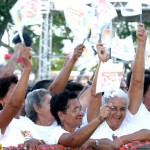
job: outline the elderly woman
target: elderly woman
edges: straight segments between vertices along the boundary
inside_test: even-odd
[[[45,141],[45,140],[47,137],[47,136],[55,126],[57,126],[55,121],[54,120],[54,119],[50,112],[50,105],[51,95],[61,92],[65,87],[69,77],[72,68],[81,55],[85,47],[83,44],[79,44],[74,50],[73,56],[72,57],[69,61],[62,69],[58,75],[54,80],[55,81],[47,80],[42,80],[38,82],[33,86],[32,91],[33,92],[28,93],[27,97],[25,101],[25,108],[26,116],[32,120],[35,124],[35,126],[36,130],[41,138]],[[45,89],[45,90],[43,89],[44,87]]]
[[[141,118],[139,119],[139,113],[138,111],[142,101],[144,70],[144,50],[146,42],[147,36],[143,23],[138,25],[137,38],[138,47],[137,45],[137,51],[133,68],[133,72],[131,80],[131,84],[129,88],[129,90],[127,94],[123,91],[120,89],[115,89],[110,91],[106,94],[104,95],[103,100],[104,103],[111,103],[113,106],[113,108],[110,108],[110,114],[109,118],[102,123],[97,129],[91,138],[108,138],[112,141],[114,136],[118,136],[116,137],[127,135],[132,133],[133,137],[128,140],[136,140],[135,135],[134,137],[136,130],[138,135],[140,135],[138,134],[144,135],[140,133],[142,132],[143,134],[143,130],[137,131],[144,128],[149,129],[150,127],[148,127],[150,121],[149,116],[144,116],[148,118],[147,119]],[[100,104],[99,100],[95,100],[97,101],[90,101],[89,107],[88,110],[88,120],[89,122],[94,119],[99,110]],[[145,139],[149,140],[147,135],[143,136],[139,136],[138,140],[142,140]],[[99,49],[103,49],[103,45],[100,43],[98,43],[97,48]],[[144,120],[143,121],[144,123],[145,124],[141,125],[139,120]],[[93,108],[98,111],[97,112],[93,112]],[[122,141],[122,139],[118,138],[117,137],[118,141]],[[140,126],[137,126],[137,122],[138,124]],[[148,132],[149,134],[149,130],[147,130]]]
[[[112,103],[113,106],[114,107],[109,110],[111,112],[108,119],[105,121],[100,125],[92,136],[91,138],[108,138],[111,140],[113,140],[113,135],[115,135],[117,136],[129,134],[129,130],[131,134],[133,132],[134,132],[138,129],[135,127],[131,125],[133,124],[129,124],[129,120],[128,122],[126,117],[125,119],[126,113],[126,112],[130,103],[128,96],[125,92],[120,89],[116,89],[116,90],[109,91],[111,92],[106,94],[108,95],[104,95],[102,100],[102,104],[111,103]],[[87,111],[90,112],[90,110]],[[93,105],[92,108],[94,107]],[[90,106],[89,107],[90,109]],[[102,134],[99,134],[100,133]]]
[[[53,96],[50,103],[51,108],[51,112],[58,124],[58,127],[54,128],[54,129],[50,134],[46,142],[48,144],[60,144],[68,147],[77,148],[81,147],[83,144],[89,140],[90,145],[87,147],[92,147],[98,149],[100,148],[99,141],[97,140],[90,140],[89,138],[98,126],[102,123],[104,119],[108,117],[109,111],[107,111],[107,107],[111,107],[111,104],[107,104],[101,108],[101,110],[98,117],[95,119],[90,123],[82,128],[78,129],[78,128],[82,123],[83,112],[82,107],[78,99],[77,98],[77,94],[65,90],[61,93]],[[113,143],[111,143],[112,148],[113,147]]]
[[[19,47],[24,53],[22,54],[22,58],[24,62],[24,68],[23,72],[19,81],[18,80],[14,75],[3,78],[0,79],[0,92],[1,90],[0,97],[0,102],[3,107],[3,108],[0,112],[0,143],[1,143],[3,147],[14,146],[18,146],[18,144],[23,144],[25,141],[25,148],[27,145],[26,140],[33,138],[37,138],[36,132],[34,132],[34,128],[32,126],[33,123],[27,118],[25,117],[19,117],[18,113],[22,106],[22,104],[24,100],[25,95],[29,77],[32,67],[31,56],[30,52],[31,48],[24,47],[23,43],[18,45],[20,45]],[[33,146],[29,145],[31,146],[30,148]]]
[[[52,97],[50,104],[51,108],[51,112],[58,124],[58,127],[55,128],[52,133],[50,133],[46,143],[49,144],[61,144],[65,146],[70,147],[82,149],[86,149],[90,147],[98,149],[105,149],[114,150],[115,146],[113,142],[107,139],[103,139],[99,140],[95,139],[89,139],[89,138],[96,128],[108,117],[110,113],[109,110],[112,106],[111,104],[107,104],[101,107],[100,111],[96,118],[90,123],[83,127],[79,129],[79,128],[82,124],[83,119],[82,121],[84,111],[83,110],[81,105],[77,97],[77,94],[73,92],[65,91],[61,93],[53,96]],[[94,95],[90,94],[91,100],[98,99],[99,99],[101,95],[100,94]],[[107,61],[106,60],[104,53],[101,58],[102,63],[103,62]],[[98,54],[103,53],[103,51],[99,51]],[[92,85],[92,89],[95,85],[96,84]],[[100,65],[98,65],[98,70]],[[95,80],[97,78],[94,78],[94,82]],[[91,90],[90,90],[91,93],[93,91]],[[97,70],[96,73],[97,75]],[[101,144],[98,143],[100,142]]]
[[[46,140],[49,133],[50,132],[54,129],[53,128],[57,126],[56,121],[55,123],[54,118],[51,114],[50,109],[50,105],[51,95],[50,95],[48,90],[44,89],[38,89],[33,91],[28,94],[25,100],[25,107],[26,117],[27,117],[34,122],[35,126],[35,128],[40,138],[45,141]]]

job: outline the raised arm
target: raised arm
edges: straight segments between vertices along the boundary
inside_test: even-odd
[[[87,81],[87,83],[79,94],[78,97],[78,98],[83,109],[86,109],[88,107],[91,95],[91,86],[95,72],[94,72],[90,79]]]
[[[61,71],[51,85],[50,84],[49,90],[51,95],[53,95],[53,94],[61,92],[65,87],[68,80],[73,67],[76,62],[81,55],[85,47],[85,46],[81,44],[77,46],[74,50],[73,56],[72,57],[64,67],[63,67]]]
[[[22,74],[20,79],[15,87],[13,91],[10,95],[3,109],[3,110],[0,111],[0,128],[2,132],[6,127],[11,121],[13,119],[20,109],[24,100],[25,95],[28,82],[29,78],[29,76],[32,66],[31,60],[31,56],[30,52],[31,48],[24,47],[22,43],[20,46],[20,48],[25,52],[21,54],[23,55],[21,56],[24,62],[25,66]]]
[[[129,109],[132,114],[136,114],[141,104],[143,95],[144,76],[145,58],[145,48],[147,36],[147,33],[143,24],[139,24],[137,30],[136,37],[137,35],[137,49],[135,59],[132,70],[131,82],[129,88],[128,95],[130,99],[130,104]]]
[[[102,43],[100,42],[99,41],[96,47],[97,47],[97,50],[99,61],[96,71],[94,75],[92,84],[91,89],[91,95],[88,108],[87,115],[88,122],[92,121],[95,117],[96,118],[100,110],[101,102],[101,97],[102,97],[101,93],[96,93],[96,89],[98,74],[100,67],[101,62],[107,62],[108,58],[107,52],[104,47]]]
[[[0,73],[0,78],[7,76],[8,76],[12,75],[15,69],[18,58],[20,55],[23,49],[22,48],[22,44],[17,44],[14,49],[14,53],[11,58],[8,62],[3,68]]]

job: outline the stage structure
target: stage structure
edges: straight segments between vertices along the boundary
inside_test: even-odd
[[[43,20],[43,22],[41,26],[42,31],[41,32],[40,41],[39,58],[39,71],[38,78],[42,80],[43,79],[49,79],[50,75],[49,76],[49,72],[51,69],[51,64],[52,48],[52,17],[53,17],[51,13],[52,13],[53,7],[53,2],[52,4],[50,0],[41,0],[41,10],[44,22]]]

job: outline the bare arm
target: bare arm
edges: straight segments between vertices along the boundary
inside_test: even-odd
[[[78,97],[81,105],[83,109],[86,109],[88,107],[91,96],[91,85],[94,77],[95,71],[92,76],[89,81],[88,81],[86,85],[83,89],[79,94]]]
[[[64,145],[67,146],[74,148],[80,147],[81,145],[89,139],[92,134],[101,123],[108,117],[109,113],[106,109],[106,106],[103,106],[103,107],[96,118],[88,124],[82,128],[81,128],[78,130],[72,133],[66,133],[62,134],[60,138],[59,139],[58,144]]]
[[[24,49],[24,54],[22,54],[22,58],[23,58],[25,64],[25,68],[24,69],[21,77],[17,84],[12,93],[9,97],[6,104],[5,105],[3,109],[0,113],[0,127],[1,129],[5,129],[7,125],[8,125],[18,112],[20,109],[24,100],[25,95],[28,82],[30,72],[32,67],[30,51],[30,48],[25,48],[22,44],[22,49]]]
[[[146,140],[150,141],[150,130],[146,129],[141,129],[143,130],[140,130],[131,134],[125,135],[120,137],[120,141],[118,138],[114,141],[117,147],[121,146],[122,144],[126,144],[130,142],[131,141],[139,140],[140,141]]]
[[[91,96],[91,87],[89,87],[85,86],[84,91],[79,97],[79,101],[83,109],[86,109],[88,107]]]
[[[91,93],[88,108],[87,114],[87,118],[88,122],[90,122],[95,118],[96,118],[99,113],[101,104],[101,100],[102,96],[101,93],[97,93],[96,95],[96,89],[97,81],[98,73],[100,66],[100,61],[96,70],[95,75],[93,79],[93,80],[90,93]]]
[[[91,95],[88,108],[87,116],[88,122],[89,122],[95,118],[99,114],[101,103],[101,97],[102,97],[101,93],[96,93],[96,89],[98,74],[100,67],[101,62],[106,62],[108,59],[107,53],[102,43],[100,42],[99,41],[96,47],[97,47],[97,48],[99,60],[99,62],[95,73],[94,76],[91,89]]]
[[[22,51],[21,44],[17,44],[14,49],[14,53],[9,61],[4,67],[0,73],[0,78],[7,76],[8,76],[12,75],[15,69],[18,58],[20,55]]]
[[[87,149],[92,147],[93,149],[102,150],[117,150],[114,142],[108,139],[104,138],[105,139],[90,139],[83,144],[79,149],[80,150],[87,150]]]
[[[147,34],[143,24],[139,24],[138,26],[137,35],[137,50],[135,59],[132,72],[131,81],[131,82],[128,93],[130,100],[130,104],[129,109],[132,114],[136,114],[139,108],[142,101],[143,93],[144,75],[145,59],[144,59],[146,39],[147,39]]]
[[[75,63],[81,55],[83,51],[84,47],[85,46],[81,44],[79,45],[74,49],[74,53],[73,56],[68,62],[62,69],[61,71],[53,82],[50,86],[49,88],[50,94],[52,94],[53,96],[53,94],[61,92],[64,88],[65,87],[68,80],[73,67]]]

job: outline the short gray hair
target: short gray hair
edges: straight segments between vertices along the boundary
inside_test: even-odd
[[[119,89],[115,89],[113,90],[112,90],[105,92],[102,98],[102,105],[108,103],[110,99],[110,98],[119,97],[117,98],[122,98],[126,101],[127,105],[127,108],[130,104],[130,100],[129,97],[123,90]]]
[[[48,90],[44,89],[38,89],[36,90],[35,90],[27,94],[27,96],[25,100],[25,108],[26,116],[32,120],[34,123],[37,119],[37,113],[34,108],[33,106],[34,104],[40,107],[42,107],[44,96],[47,94],[49,94]]]

